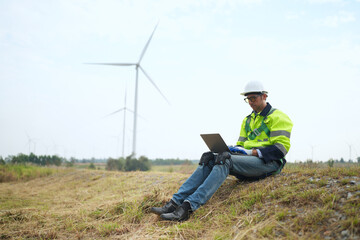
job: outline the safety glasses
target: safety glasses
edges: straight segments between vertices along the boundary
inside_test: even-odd
[[[262,95],[263,94],[260,94],[258,95],[245,98],[244,99],[245,102],[247,103],[251,102],[255,102],[258,97]]]

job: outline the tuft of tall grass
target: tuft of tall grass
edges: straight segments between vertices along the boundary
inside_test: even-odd
[[[7,164],[5,165],[0,165],[0,183],[3,182],[7,182],[23,180],[28,180],[41,177],[48,176],[54,173],[57,170],[50,168],[44,167],[40,167],[29,165]]]

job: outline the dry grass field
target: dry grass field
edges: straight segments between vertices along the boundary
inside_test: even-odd
[[[178,173],[176,168],[147,172],[115,172],[99,170],[77,169],[57,169],[49,174],[37,175],[31,178],[13,180],[0,183],[0,239],[210,239],[360,239],[360,166],[355,164],[351,165],[329,167],[325,165],[288,164],[281,175],[254,182],[240,182],[230,176],[207,204],[194,213],[188,221],[179,223],[160,221],[157,216],[149,212],[150,207],[163,205],[187,178],[190,172]]]

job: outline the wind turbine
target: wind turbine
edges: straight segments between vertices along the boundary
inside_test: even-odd
[[[122,148],[122,157],[124,158],[125,136],[126,117],[126,111],[129,111],[134,112],[129,109],[127,109],[126,104],[126,91],[125,94],[124,107],[113,112],[107,115],[106,117],[113,115],[119,112],[124,111],[123,124],[123,131]]]
[[[34,149],[33,147],[34,153],[35,155],[36,145],[35,138],[31,138],[27,132],[25,130],[26,135],[28,139],[28,143],[27,144],[29,147],[29,156],[31,152],[31,143],[33,143]]]
[[[352,145],[347,142],[346,142],[349,148],[349,162],[351,159],[351,157]]]
[[[123,128],[122,149],[122,156],[124,159],[124,152],[125,138],[125,134],[126,118],[126,111],[128,111],[134,114],[136,114],[131,109],[127,108],[126,99],[127,101],[127,92],[125,91],[124,103],[124,107],[117,110],[105,116],[105,117],[109,117],[109,116],[113,115],[122,111],[124,112],[123,121]]]
[[[170,104],[168,100],[155,83],[141,66],[140,64],[148,47],[151,40],[156,29],[158,25],[159,24],[157,24],[154,29],[143,50],[141,53],[139,60],[135,63],[87,63],[90,64],[102,65],[121,66],[135,66],[136,73],[135,84],[135,91],[134,112],[134,121],[133,126],[134,124],[133,131],[133,148],[132,155],[135,156],[136,154],[136,144],[137,124],[137,119],[138,115],[137,114],[138,110],[137,105],[138,107],[138,75],[139,69],[141,70],[146,77],[158,91],[166,101]]]
[[[317,146],[311,145],[310,144],[311,150],[311,161],[315,162],[314,159],[314,148]]]

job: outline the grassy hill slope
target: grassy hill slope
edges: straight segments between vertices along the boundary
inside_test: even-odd
[[[157,216],[149,212],[150,207],[163,205],[187,178],[190,174],[158,172],[113,172],[97,170],[59,170],[50,175],[26,181],[17,181],[0,183],[0,239],[39,239],[69,238],[74,239],[99,239],[103,238],[122,239],[360,239],[360,165],[354,165],[343,167],[336,166],[330,169],[326,166],[292,165],[288,164],[281,175],[254,182],[240,182],[230,176],[207,204],[194,213],[188,221],[180,223],[160,221]]]

